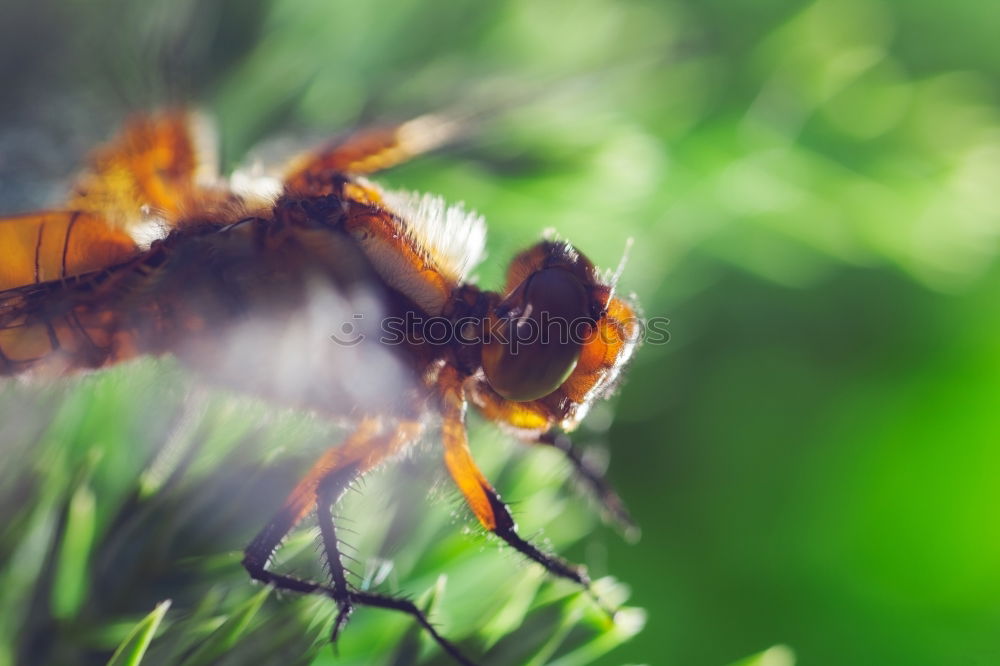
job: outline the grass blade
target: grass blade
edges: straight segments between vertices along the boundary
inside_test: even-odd
[[[795,666],[795,655],[792,649],[785,645],[776,645],[764,651],[733,663],[729,666]]]
[[[213,663],[222,655],[232,647],[243,634],[271,591],[271,587],[266,587],[238,606],[230,616],[214,631],[207,638],[189,657],[182,662],[182,666],[202,666]]]
[[[84,483],[77,488],[69,502],[66,526],[58,556],[58,562],[52,594],[52,607],[54,616],[61,619],[66,619],[74,617],[82,604],[88,590],[88,566],[96,527],[95,500],[94,494],[90,487]]]
[[[142,660],[149,645],[155,633],[171,604],[170,599],[160,603],[134,627],[118,647],[106,666],[138,666]]]

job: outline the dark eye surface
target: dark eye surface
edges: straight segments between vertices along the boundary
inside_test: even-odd
[[[483,351],[483,368],[491,387],[504,398],[516,401],[528,401],[543,397],[555,391],[572,372],[580,355],[581,341],[579,329],[587,314],[587,295],[579,280],[565,269],[550,268],[535,272],[498,306],[494,330],[496,337],[485,345]]]

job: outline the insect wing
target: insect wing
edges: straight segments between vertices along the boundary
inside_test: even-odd
[[[18,215],[0,220],[0,291],[73,276],[108,267],[134,256],[140,250],[135,239],[155,226],[157,236],[200,203],[220,194],[205,185],[215,180],[214,151],[208,149],[198,117],[187,112],[174,111],[134,117],[119,135],[92,154],[88,168],[78,177],[71,197],[63,209]]]
[[[111,225],[100,215],[79,211],[48,211],[0,219],[0,291],[48,281],[62,279],[90,271],[104,268],[126,260],[138,252],[135,241],[126,232]]]
[[[207,122],[197,114],[178,110],[134,116],[116,137],[94,151],[90,157],[88,167],[76,181],[69,207],[103,215],[112,225],[127,229],[146,223],[152,218],[169,228],[212,193],[210,187],[218,180],[215,147]]]
[[[379,322],[384,320],[384,312],[372,292],[360,291],[347,295],[329,285],[315,284],[305,301],[287,309],[258,311],[214,335],[194,336],[184,341],[176,353],[209,380],[248,394],[268,398],[278,404],[317,410],[327,414],[348,417],[364,414],[395,414],[404,405],[416,378],[401,356],[385,341]]]
[[[168,309],[177,331],[164,340],[163,346],[210,380],[284,405],[311,408],[334,414],[383,414],[392,410],[413,385],[415,373],[402,350],[405,337],[386,328],[393,312],[392,293],[379,278],[356,244],[342,235],[318,231],[297,236],[289,251],[276,250],[262,255],[241,256],[241,232],[253,236],[253,229],[245,228],[214,237],[210,257],[226,259],[211,272],[197,270],[210,256],[175,254],[166,261],[151,294],[161,309]],[[160,334],[155,330],[136,332],[137,339],[154,339]]]
[[[340,173],[359,175],[372,174],[403,163],[419,155],[439,147],[453,139],[461,130],[460,122],[444,116],[424,115],[396,125],[391,125],[359,131],[334,140],[318,150],[306,152],[293,159],[285,170],[285,185],[289,190],[306,193],[321,191],[329,175]]]

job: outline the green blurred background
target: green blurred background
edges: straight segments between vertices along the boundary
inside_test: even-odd
[[[495,286],[508,257],[552,226],[604,267],[615,266],[629,236],[636,240],[623,281],[649,315],[670,317],[671,342],[641,348],[619,395],[581,428],[579,443],[610,455],[609,474],[644,530],[636,546],[578,514],[593,508],[569,489],[544,489],[544,498],[573,515],[563,553],[631,586],[630,604],[648,611],[647,629],[593,663],[722,665],[780,643],[792,648],[800,664],[1000,664],[1000,311],[997,307],[1000,162],[1000,11],[986,0],[661,1],[359,2],[232,0],[159,2],[2,1],[0,72],[5,101],[0,112],[0,200],[10,213],[56,201],[81,156],[130,110],[181,100],[194,101],[218,117],[226,165],[238,164],[251,146],[268,137],[317,137],[371,120],[398,119],[454,106],[504,106],[463,143],[387,174],[381,181],[465,201],[490,222],[490,255],[479,273],[483,285]],[[185,383],[169,368],[152,365],[67,387],[5,387],[0,543],[11,583],[18,545],[41,532],[66,536],[67,515],[115,501],[144,467],[125,463],[140,432],[153,452],[179,418]],[[195,561],[129,609],[135,613],[217,571],[239,582],[236,558],[221,559],[215,570],[198,556],[239,547],[255,521],[242,528],[201,535],[156,571]],[[172,390],[162,409],[137,409],[120,384]],[[8,612],[48,617],[37,595],[4,587]],[[46,404],[42,424],[17,421],[24,404]],[[523,522],[539,485],[517,484]],[[85,461],[96,440],[119,462]],[[478,424],[476,451],[503,440]],[[529,478],[535,458],[516,457],[517,479]],[[276,454],[269,459],[288,480],[298,468]],[[58,454],[62,423],[65,437],[81,443],[76,453]],[[525,566],[500,557],[508,576],[524,577]],[[46,567],[57,567],[58,548],[41,545]],[[559,544],[558,512],[541,523]],[[265,460],[269,439],[245,446]],[[102,645],[97,638],[70,634],[70,643]],[[121,527],[97,520],[99,539]],[[67,471],[44,478],[61,454]],[[63,610],[85,605],[68,591]],[[483,546],[466,534],[454,548]],[[212,436],[237,441],[228,424]],[[426,561],[427,576],[445,560]]]

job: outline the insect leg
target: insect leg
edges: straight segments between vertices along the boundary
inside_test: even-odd
[[[252,578],[279,588],[301,593],[322,593],[332,598],[339,607],[332,634],[333,641],[345,625],[355,604],[390,609],[410,614],[432,637],[444,651],[464,666],[474,666],[458,649],[435,630],[423,612],[408,600],[350,589],[342,561],[331,507],[343,494],[351,482],[399,451],[419,437],[423,427],[419,422],[403,422],[381,433],[379,421],[366,418],[345,442],[328,450],[292,491],[282,508],[246,549],[243,564]],[[288,532],[313,508],[317,507],[317,517],[332,582],[330,586],[277,573],[266,567],[268,562]]]
[[[357,468],[352,466],[341,470],[337,470],[320,482],[317,492],[317,517],[329,572],[333,584],[332,589],[333,597],[339,608],[331,634],[331,641],[336,642],[341,630],[346,624],[353,609],[341,555],[338,546],[338,540],[331,507],[340,499],[350,483],[357,477]]]
[[[331,508],[343,494],[352,480],[357,478],[353,469],[332,474],[321,482],[317,494],[317,516],[333,585],[329,592],[340,607],[334,623],[331,640],[335,642],[353,610],[354,605],[375,607],[393,610],[409,614],[425,629],[444,651],[464,666],[475,666],[452,643],[439,634],[422,611],[411,600],[351,589],[348,585],[338,546],[337,535]]]
[[[350,595],[351,599],[355,604],[394,610],[411,615],[432,637],[445,652],[463,666],[475,666],[475,664],[466,657],[449,641],[439,634],[423,612],[410,600],[367,592],[353,591]]]
[[[616,526],[630,539],[638,536],[639,528],[630,515],[623,501],[601,472],[586,462],[568,436],[563,433],[553,430],[541,435],[531,443],[553,447],[562,452],[573,467],[575,472],[589,487]]]
[[[322,481],[332,475],[351,468],[357,474],[363,452],[374,458],[377,452],[370,445],[377,436],[379,422],[373,419],[365,419],[344,442],[327,450],[293,489],[281,508],[245,549],[242,563],[253,579],[284,589],[305,593],[317,591],[321,586],[317,583],[299,580],[277,574],[267,568],[268,563],[284,538],[316,505],[317,491]]]
[[[570,563],[558,557],[543,552],[534,545],[518,535],[516,524],[506,506],[496,491],[478,468],[469,449],[466,428],[464,420],[466,403],[460,382],[442,372],[442,431],[445,463],[452,478],[481,524],[528,558],[540,564],[550,573],[573,581],[588,589],[590,582],[584,567]]]

